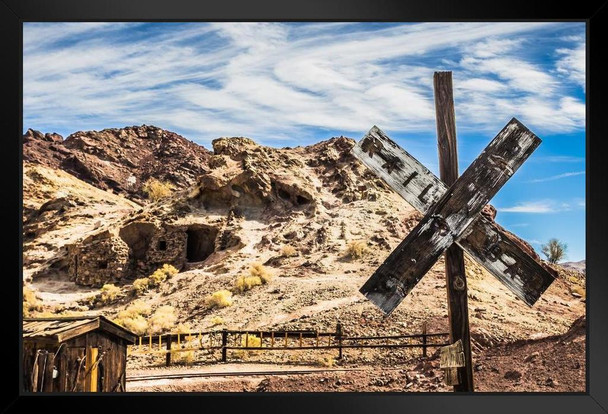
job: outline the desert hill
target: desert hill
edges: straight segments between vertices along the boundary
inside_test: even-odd
[[[123,195],[133,200],[140,200],[144,197],[141,186],[151,177],[172,183],[179,187],[184,187],[193,183],[198,175],[205,172],[206,160],[210,154],[205,148],[194,143],[175,133],[152,126],[141,125],[132,127],[105,129],[101,131],[78,131],[65,138],[55,133],[42,133],[29,128],[23,137],[23,158],[26,162],[63,170],[82,180],[99,188]]]
[[[146,126],[71,134],[65,141],[29,130],[24,141],[24,275],[41,304],[35,312],[99,312],[114,318],[134,303],[145,303],[150,313],[170,305],[177,316],[172,325],[187,324],[189,329],[200,330],[228,328],[263,329],[287,328],[333,330],[339,320],[349,335],[406,334],[418,331],[425,320],[433,332],[447,332],[447,313],[443,259],[438,262],[390,317],[385,317],[357,290],[415,225],[422,216],[349,154],[355,140],[338,136],[311,146],[279,149],[263,146],[243,137],[215,139],[212,153],[168,131]],[[554,265],[558,278],[532,309],[519,300],[499,282],[467,257],[470,319],[474,349],[477,356],[503,345],[564,334],[585,311],[584,275]],[[125,184],[132,175],[138,184],[149,177],[170,180],[176,187],[170,196],[153,201],[145,199],[140,187],[130,189]],[[395,363],[412,357],[408,350],[389,352],[349,353],[344,363]],[[179,273],[138,290],[141,282],[165,264],[175,267]],[[214,306],[210,298],[222,291],[231,293],[231,306]],[[116,292],[100,301],[103,285],[116,285]],[[256,275],[263,282],[244,287],[244,278]],[[276,363],[284,356],[259,355]],[[80,159],[87,169],[74,169],[75,160]],[[157,160],[162,145],[172,149]],[[135,365],[151,361],[133,358]],[[121,147],[120,138],[130,146]]]

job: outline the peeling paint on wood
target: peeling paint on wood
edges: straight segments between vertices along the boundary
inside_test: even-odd
[[[419,190],[418,195],[424,191],[425,197],[417,203],[418,208],[427,208],[426,215],[359,290],[386,314],[390,314],[432,266],[444,251],[464,234],[467,227],[475,221],[478,213],[536,148],[542,142],[514,117],[491,142],[455,183],[446,191],[441,192],[441,187],[436,184],[440,181],[417,162],[399,157],[401,163],[391,162],[391,174],[398,174],[402,177],[396,182],[402,183],[415,170],[419,175],[408,184],[408,188]],[[365,148],[374,148],[375,158],[384,165],[398,157],[398,146],[387,137],[388,142],[368,135],[360,147]],[[404,175],[405,164],[409,164],[410,170]],[[469,189],[471,183],[475,184],[476,190]]]
[[[518,246],[494,223],[480,214],[478,214],[474,223],[470,225],[456,242],[462,248],[530,307],[534,304],[555,279],[546,269]],[[430,208],[449,188],[430,171],[393,141],[375,125],[368,133],[353,149],[353,154],[417,210],[426,215]],[[390,155],[399,158],[402,162],[401,167],[388,174],[382,166]],[[476,183],[469,183],[467,189],[472,192],[476,191]],[[375,148],[373,158],[363,148]],[[508,267],[505,263],[518,264],[514,267]],[[424,192],[425,198],[419,197]]]

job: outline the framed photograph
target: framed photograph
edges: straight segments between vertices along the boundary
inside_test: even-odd
[[[466,5],[353,2],[349,4],[223,2],[219,4],[147,1],[79,3],[2,0],[3,53],[11,91],[5,94],[8,138],[18,199],[5,222],[15,224],[17,284],[15,345],[4,346],[15,380],[2,402],[8,412],[23,412],[58,401],[68,411],[198,408],[307,411],[394,412],[414,409],[425,412],[606,412],[607,324],[603,297],[608,291],[600,262],[607,225],[603,211],[606,165],[600,143],[607,126],[601,102],[607,88],[600,65],[607,11],[599,1],[558,10],[547,2]]]

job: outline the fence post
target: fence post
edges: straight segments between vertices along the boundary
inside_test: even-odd
[[[226,350],[227,342],[227,330],[225,327],[222,331],[222,362],[226,362],[227,360],[227,348]]]
[[[423,357],[427,357],[427,322],[425,321],[423,322],[422,333],[422,343],[423,353]]]
[[[343,333],[342,328],[342,326],[340,322],[338,322],[336,328],[336,333],[338,341],[339,349],[339,354],[338,359],[340,359],[340,361],[343,357],[342,340]]]
[[[171,365],[171,354],[172,338],[172,334],[168,334],[167,337],[167,345],[166,350],[167,348],[166,359],[166,365],[167,367]]]

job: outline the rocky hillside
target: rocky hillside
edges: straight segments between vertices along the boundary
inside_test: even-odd
[[[585,273],[586,271],[586,260],[580,260],[582,261],[574,262],[568,262],[560,263],[561,266],[570,269],[580,272]]]
[[[357,290],[422,217],[349,153],[356,141],[339,136],[311,146],[279,149],[263,146],[246,137],[222,138],[213,141],[213,153],[200,148],[200,170],[179,167],[179,160],[157,172],[181,177],[172,196],[150,203],[137,204],[125,197],[137,199],[139,193],[107,184],[132,175],[144,178],[148,158],[130,158],[134,167],[116,154],[123,150],[115,140],[125,135],[139,143],[164,142],[167,138],[139,136],[153,127],[135,127],[118,130],[71,134],[64,142],[51,135],[40,135],[24,144],[70,147],[71,156],[35,158],[31,147],[24,169],[25,234],[24,273],[32,278],[31,286],[40,301],[42,312],[98,312],[113,318],[140,299],[154,312],[167,304],[174,309],[176,320],[194,330],[285,328],[333,330],[339,320],[348,335],[405,334],[418,331],[425,320],[431,332],[444,332],[448,329],[443,259],[437,263],[389,318],[385,316]],[[474,350],[478,356],[499,344],[563,334],[585,310],[584,277],[555,266],[557,279],[532,309],[523,303],[492,276],[467,258],[470,317]],[[350,353],[346,362],[391,364],[412,357],[406,349],[388,353],[380,350],[366,353]],[[97,175],[91,186],[70,173],[65,160],[82,156]],[[175,267],[179,273],[151,285],[147,278],[166,263]],[[230,306],[214,306],[209,299],[221,291],[231,296]],[[254,283],[244,288],[243,278],[253,275],[252,265],[259,276],[263,271],[265,283]],[[78,134],[80,141],[88,143],[84,152],[72,152],[76,145],[64,145]],[[117,291],[99,301],[100,286],[113,283]],[[111,158],[119,172],[94,168]],[[275,363],[285,356],[259,355]],[[492,219],[497,212],[489,206],[484,213]],[[162,131],[161,137],[175,137],[172,133]],[[93,151],[99,147],[112,158]],[[109,188],[120,194],[110,195]],[[145,361],[134,359],[136,365]]]
[[[101,131],[74,132],[64,140],[60,135],[53,133],[43,133],[30,129],[24,134],[23,161],[66,171],[76,177],[101,189],[108,190],[135,200],[143,198],[142,185],[151,177],[170,182],[180,188],[192,184],[199,175],[207,171],[206,162],[210,154],[206,149],[175,133],[152,126],[143,125],[116,129],[105,129]]]

